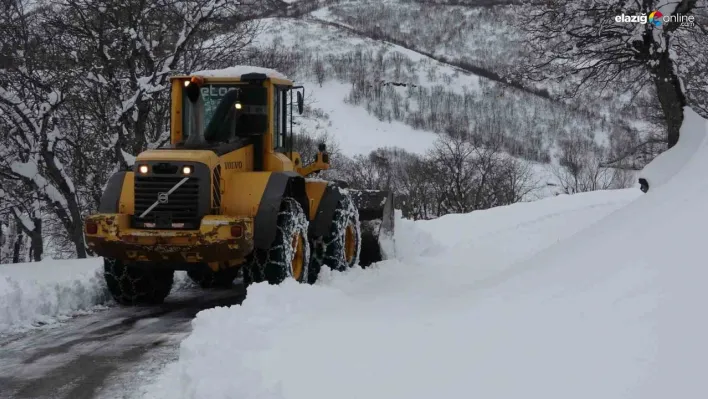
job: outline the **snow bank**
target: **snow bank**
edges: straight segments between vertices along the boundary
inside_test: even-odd
[[[207,77],[235,77],[250,73],[261,73],[266,75],[271,78],[288,79],[285,75],[273,69],[254,66],[249,66],[244,65],[240,66],[236,66],[215,70],[206,70],[194,72],[190,75],[197,75]]]
[[[426,231],[449,248],[459,245],[469,244],[493,235],[506,234],[511,231],[542,222],[544,230],[542,235],[556,237],[566,236],[598,220],[597,210],[605,207],[616,208],[638,198],[641,194],[639,190],[627,189],[625,190],[597,191],[572,195],[559,195],[535,201],[514,204],[466,214],[449,214],[436,219],[417,222],[418,228]],[[548,229],[552,227],[555,230],[559,230],[555,235]],[[530,233],[526,239],[534,239]]]
[[[507,305],[529,310],[548,308],[525,333],[545,348],[553,343],[557,350],[545,358],[554,363],[584,361],[576,367],[563,370],[555,376],[569,385],[555,390],[569,392],[571,386],[583,386],[583,397],[632,397],[637,398],[708,397],[708,383],[701,374],[708,366],[708,323],[702,315],[708,299],[705,283],[708,279],[704,258],[708,219],[706,208],[708,189],[705,172],[708,168],[708,123],[686,107],[680,142],[692,142],[696,149],[666,166],[676,172],[662,186],[652,186],[649,192],[605,221],[583,231],[565,245],[553,248],[524,263],[533,272],[516,276],[495,289],[513,293]],[[555,332],[543,324],[560,328]],[[593,385],[591,378],[604,383]],[[551,317],[564,322],[554,322]],[[545,289],[537,289],[544,283]]]
[[[19,331],[29,328],[54,323],[67,317],[88,311],[97,306],[109,301],[102,274],[102,263],[100,258],[77,260],[49,260],[33,263],[0,265],[0,335]]]
[[[307,286],[288,282],[279,287],[262,284],[252,286],[243,306],[213,309],[199,313],[193,323],[193,334],[181,344],[179,361],[170,365],[154,384],[142,389],[145,398],[320,398],[403,397],[416,398],[473,396],[509,398],[521,395],[495,395],[495,384],[517,386],[510,382],[521,376],[507,374],[501,369],[526,354],[503,350],[503,341],[511,332],[489,329],[475,318],[483,317],[500,318],[493,308],[484,308],[484,297],[476,292],[492,281],[525,269],[522,263],[513,263],[571,236],[641,196],[640,190],[621,190],[559,197],[464,215],[453,215],[433,221],[414,222],[397,218],[395,243],[398,259],[382,262],[367,270],[354,269],[344,274],[323,269],[317,286]],[[536,358],[534,364],[524,363],[530,374],[544,360]],[[502,317],[519,317],[529,323],[530,314],[510,313]],[[523,337],[523,328],[515,326],[515,333]],[[557,365],[551,365],[544,371],[550,373]],[[493,260],[495,254],[507,255]],[[487,345],[500,351],[495,353]]]
[[[680,140],[674,147],[662,153],[658,156],[640,172],[639,177],[647,180],[650,190],[665,184],[685,166],[687,160],[696,155],[699,150],[704,139],[703,135],[697,134],[692,134],[692,129],[696,129],[692,125],[699,116],[688,107],[685,116],[687,122],[682,127],[680,133]]]
[[[17,264],[0,264],[0,335],[14,333],[37,327],[55,324],[76,315],[88,313],[115,304],[107,290],[103,274],[103,258],[91,258],[89,259],[57,260],[47,260],[40,262]],[[174,278],[172,293],[182,290],[194,288],[194,284],[184,271],[176,271]]]

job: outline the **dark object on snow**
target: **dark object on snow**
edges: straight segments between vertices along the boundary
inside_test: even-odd
[[[640,190],[645,193],[648,192],[649,188],[649,186],[648,181],[644,178],[639,178]]]
[[[389,191],[373,190],[354,190],[350,189],[349,191],[354,202],[359,212],[359,219],[361,226],[361,239],[360,266],[365,267],[385,259],[386,255],[381,245],[382,240],[391,239],[394,231],[394,206],[393,193]]]

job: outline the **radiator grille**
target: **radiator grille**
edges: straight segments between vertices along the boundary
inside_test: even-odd
[[[148,228],[170,229],[174,228],[181,229],[198,228],[200,222],[199,207],[199,180],[195,178],[190,178],[169,195],[166,203],[159,203],[143,218],[139,217],[156,202],[161,193],[166,193],[182,180],[184,176],[135,176],[135,206],[134,221],[135,227]]]

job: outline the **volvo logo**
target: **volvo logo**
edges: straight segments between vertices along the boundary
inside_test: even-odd
[[[183,184],[189,180],[189,177],[185,177],[174,186],[167,192],[159,192],[158,195],[157,201],[154,203],[139,216],[139,218],[144,218],[148,214],[156,207],[160,204],[164,204],[168,203],[168,197]]]

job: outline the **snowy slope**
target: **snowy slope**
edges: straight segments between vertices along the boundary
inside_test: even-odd
[[[596,327],[577,317],[585,311],[579,298],[588,295],[604,305],[615,298],[604,298],[602,284],[566,293],[563,285],[581,283],[598,269],[593,260],[607,246],[635,254],[636,249],[603,233],[596,237],[603,241],[587,247],[582,256],[563,248],[583,247],[582,233],[609,225],[619,231],[631,229],[631,224],[616,218],[639,201],[646,202],[637,189],[562,196],[462,215],[449,215],[432,221],[418,222],[398,220],[396,241],[398,259],[379,263],[374,269],[324,274],[316,286],[290,284],[278,287],[259,285],[252,287],[243,306],[202,311],[193,322],[194,333],[182,343],[179,361],[169,366],[157,382],[143,390],[144,397],[284,398],[443,397],[527,398],[530,391],[548,397],[619,397],[611,384],[602,395],[584,395],[585,384],[612,372],[626,379],[626,375],[613,368],[584,367],[584,356],[591,360],[606,356],[609,364],[623,365],[627,360],[611,358],[625,354],[612,345],[604,352],[596,341],[604,337],[595,330],[606,326],[612,334],[624,326],[611,316]],[[562,271],[549,273],[549,266],[536,264],[547,253],[557,253],[554,261]],[[523,276],[535,276],[527,288]],[[561,291],[559,298],[548,297],[548,292]],[[619,285],[632,293],[632,284]],[[623,348],[634,348],[622,341]]]
[[[398,147],[414,153],[423,154],[431,148],[437,136],[433,133],[421,130],[415,130],[401,122],[396,121],[388,122],[381,121],[367,112],[364,108],[348,104],[344,101],[345,95],[349,89],[349,85],[342,83],[330,81],[319,87],[308,88],[313,98],[312,106],[320,108],[329,115],[330,124],[326,130],[336,139],[340,149],[347,155],[367,154],[378,148],[385,147]]]
[[[316,83],[310,67],[299,67],[287,75],[297,82],[306,86],[306,104],[327,114],[327,126],[316,127],[319,121],[296,118],[302,125],[302,131],[312,134],[325,131],[336,140],[342,153],[348,156],[367,154],[374,149],[386,146],[396,146],[411,152],[422,154],[429,149],[437,136],[434,132],[423,130],[416,130],[400,122],[395,121],[391,122],[380,120],[361,106],[356,106],[346,103],[345,99],[352,85],[331,77],[320,85]],[[254,40],[253,47],[266,48],[277,45],[281,52],[296,50],[300,52],[315,54],[323,59],[330,57],[344,57],[355,51],[368,51],[399,52],[420,62],[425,57],[400,47],[358,36],[334,27],[325,25],[317,21],[279,18],[266,18],[259,21],[264,31]],[[426,67],[434,68],[437,78],[441,79],[446,76],[458,87],[476,85],[477,77],[469,74],[462,75],[451,67],[426,59],[427,62],[414,66],[412,71],[404,71],[401,80],[411,83],[432,85],[426,75],[427,71]],[[372,75],[370,79],[383,79],[384,75]]]
[[[275,398],[450,397],[517,398],[630,398],[707,397],[708,385],[702,375],[708,363],[708,324],[702,316],[706,302],[704,248],[708,213],[704,212],[708,189],[704,174],[708,166],[708,124],[688,108],[681,139],[699,142],[694,156],[677,160],[673,179],[642,196],[630,191],[603,192],[552,199],[402,226],[407,238],[398,237],[398,246],[407,244],[414,259],[383,262],[371,270],[323,275],[324,282],[314,287],[288,283],[280,287],[255,285],[243,305],[200,312],[195,320],[193,334],[182,343],[180,357],[147,393],[149,397]],[[497,263],[492,271],[484,264],[492,259]],[[513,255],[500,260],[497,256],[506,252]]]

